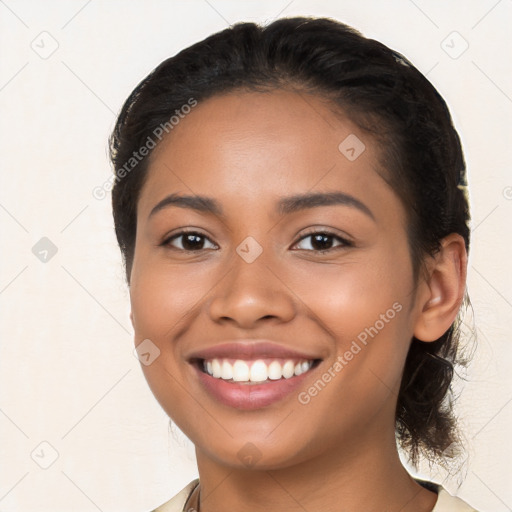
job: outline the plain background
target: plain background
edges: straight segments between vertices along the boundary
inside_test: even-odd
[[[448,480],[444,468],[422,468],[423,476],[435,478],[483,512],[512,511],[512,443],[508,442],[512,417],[512,348],[510,330],[512,323],[512,274],[510,270],[512,197],[511,148],[512,81],[511,52],[512,1],[506,0],[410,1],[234,1],[220,0],[166,1],[27,1],[5,0],[0,1],[1,58],[0,63],[0,159],[1,165],[0,210],[2,261],[0,269],[1,353],[0,437],[1,442],[0,503],[1,511],[146,511],[164,502],[196,476],[193,448],[181,433],[169,433],[168,420],[150,392],[134,354],[128,293],[114,236],[109,198],[95,199],[91,191],[107,181],[111,172],[107,156],[107,138],[123,101],[139,81],[160,62],[190,44],[239,21],[268,22],[279,16],[306,15],[329,16],[347,23],[406,55],[435,85],[448,103],[463,142],[468,168],[473,221],[468,286],[474,308],[479,343],[457,406],[468,444],[468,459],[465,471]]]

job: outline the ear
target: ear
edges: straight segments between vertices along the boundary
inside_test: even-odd
[[[428,280],[424,282],[419,293],[417,306],[419,310],[414,329],[414,335],[417,339],[427,342],[434,341],[441,337],[452,325],[457,315],[463,300],[466,286],[467,264],[467,254],[463,237],[454,233],[449,235],[442,240],[440,251],[434,256],[429,267]]]

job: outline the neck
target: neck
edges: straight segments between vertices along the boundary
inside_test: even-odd
[[[236,510],[240,512],[268,512],[272,510],[285,510],[289,512],[302,512],[306,510],[321,510],[325,512],[333,512],[341,510],[364,510],[368,512],[381,512],[386,509],[404,512],[431,512],[438,497],[416,483],[401,464],[396,447],[394,433],[385,440],[376,432],[370,432],[365,437],[346,445],[322,454],[290,467],[269,470],[245,469],[220,464],[197,450],[197,456],[200,479],[200,512],[208,512],[222,510]]]

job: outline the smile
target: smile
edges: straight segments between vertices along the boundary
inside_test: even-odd
[[[234,360],[214,358],[202,361],[203,371],[212,377],[235,383],[260,383],[285,379],[290,379],[295,376],[299,376],[309,371],[314,365],[315,360],[271,359],[265,360],[261,359],[250,361],[238,359]]]
[[[271,406],[291,397],[296,397],[298,393],[306,387],[305,379],[312,379],[316,369],[321,362],[320,360],[308,360],[298,361],[290,360],[282,361],[276,360],[266,361],[261,359],[252,361],[244,360],[237,360],[225,361],[218,357],[195,365],[196,374],[203,390],[216,401],[228,407],[240,410],[258,410]],[[296,367],[299,374],[295,374]],[[213,371],[219,376],[215,377]]]
[[[185,359],[195,373],[199,386],[198,391],[216,402],[237,410],[256,410],[265,408],[294,397],[304,388],[306,379],[313,379],[317,368],[324,359],[325,351],[304,351],[292,346],[291,342],[287,344],[274,342],[269,340],[253,340],[230,341],[218,344],[211,343],[201,348],[196,348],[185,354]]]

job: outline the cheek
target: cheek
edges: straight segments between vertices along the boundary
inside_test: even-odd
[[[141,365],[142,371],[153,394],[167,414],[183,429],[190,432],[191,426],[186,423],[187,418],[201,413],[201,407],[191,415],[191,411],[195,404],[184,391],[187,387],[187,380],[191,376],[184,370],[179,341],[180,333],[191,323],[195,322],[197,314],[196,306],[209,288],[197,272],[190,273],[176,266],[172,268],[165,263],[148,260],[143,262],[142,258],[134,262],[130,290],[130,296],[136,345],[149,338],[158,348],[159,356],[149,365]]]
[[[191,375],[186,372],[182,354],[183,348],[182,340],[186,338],[186,332],[192,325],[201,332],[200,324],[205,323],[205,331],[209,327],[204,316],[204,302],[223,274],[217,275],[205,266],[197,265],[173,264],[149,254],[144,254],[142,250],[134,260],[130,292],[130,297],[136,345],[147,339],[151,340],[159,350],[158,358],[150,365],[141,365],[146,379],[155,396],[167,413],[171,415],[171,408],[179,408],[183,397],[183,386]]]
[[[317,323],[322,326],[330,340],[332,357],[327,361],[318,380],[309,387],[301,390],[299,410],[302,414],[304,429],[323,430],[322,439],[326,446],[336,438],[365,429],[369,422],[382,412],[386,417],[388,426],[393,424],[395,402],[400,383],[402,371],[410,340],[410,321],[408,312],[410,305],[408,273],[404,271],[407,267],[399,264],[395,267],[387,262],[375,262],[370,266],[334,269],[315,276],[316,287],[304,287],[301,292],[305,302],[313,313]]]
[[[311,279],[306,283],[294,282],[293,288],[306,304],[314,321],[323,327],[334,359],[341,358],[341,366],[337,366],[334,372],[338,377],[332,389],[338,388],[331,398],[346,396],[347,389],[353,397],[365,397],[369,411],[387,396],[390,389],[395,389],[399,384],[403,366],[408,350],[412,333],[410,313],[412,281],[411,264],[406,247],[403,251],[380,253],[378,258],[367,259],[364,263],[354,261],[345,265],[331,266],[326,265],[313,275],[315,286],[311,286]]]
[[[191,316],[195,315],[197,306],[205,296],[209,288],[208,274],[202,271],[195,266],[193,271],[189,271],[186,265],[166,265],[165,263],[148,261],[141,264],[135,264],[130,290],[130,298],[136,335],[159,339],[166,334],[173,334],[180,328],[180,324],[190,321]]]
[[[290,272],[286,280],[315,317],[331,335],[331,338],[337,342],[339,351],[346,349],[346,344],[360,336],[363,340],[367,330],[376,324],[378,331],[403,330],[407,323],[402,323],[410,305],[412,284],[410,272],[410,262],[407,257],[393,254],[389,251],[376,257],[334,265],[324,265],[302,272],[297,272],[295,276]],[[307,281],[296,276],[300,275],[310,275]],[[398,315],[397,309],[401,310]]]

